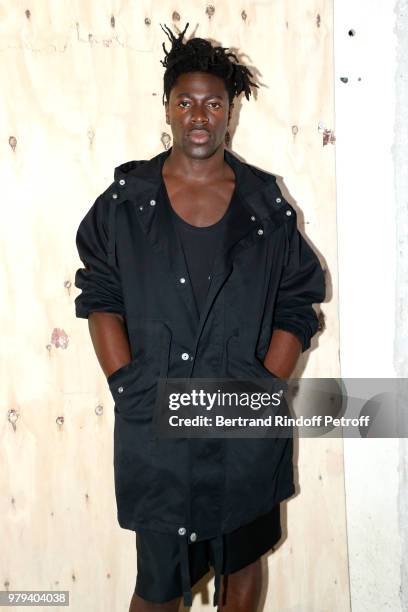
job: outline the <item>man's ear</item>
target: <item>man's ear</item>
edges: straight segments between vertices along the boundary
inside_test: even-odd
[[[166,122],[169,126],[170,125],[169,112],[169,106],[168,102],[165,102],[165,112]]]

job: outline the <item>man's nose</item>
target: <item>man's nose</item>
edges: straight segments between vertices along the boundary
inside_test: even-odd
[[[208,117],[206,111],[204,107],[200,105],[197,105],[192,107],[191,114],[191,121],[195,124],[199,124],[199,125],[208,123]]]

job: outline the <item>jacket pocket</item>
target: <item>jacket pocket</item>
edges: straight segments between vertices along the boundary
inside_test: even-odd
[[[149,420],[151,412],[149,398],[154,391],[157,383],[157,380],[152,371],[141,359],[136,359],[115,371],[107,380],[111,393],[115,403],[115,413],[118,413],[127,419],[143,422]]]
[[[272,379],[279,381],[280,379],[266,368],[257,357],[247,349],[251,345],[248,339],[246,339],[244,334],[240,335],[238,331],[229,337],[226,344],[226,365],[227,375],[233,377],[264,378]]]
[[[115,412],[119,413],[128,419],[142,422],[151,419],[158,379],[167,376],[169,355],[172,334],[170,328],[162,321],[153,319],[129,318],[127,322],[133,357],[132,361],[113,372],[107,379],[108,385],[115,403]]]
[[[249,390],[258,391],[262,390],[269,393],[278,393],[282,399],[280,403],[280,410],[287,412],[287,403],[283,393],[288,390],[288,383],[283,379],[278,377],[267,369],[256,355],[248,352],[247,348],[250,344],[245,337],[240,338],[238,331],[235,334],[229,337],[226,346],[226,377],[241,381],[247,380],[251,382]]]

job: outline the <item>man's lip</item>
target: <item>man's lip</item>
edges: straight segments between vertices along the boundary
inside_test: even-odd
[[[209,139],[210,135],[209,131],[205,129],[199,129],[195,128],[195,129],[190,130],[188,134],[188,137],[195,142],[205,142]]]
[[[210,133],[209,130],[208,130],[204,128],[192,128],[194,129],[190,130],[189,134],[193,133],[194,134],[198,133],[199,134],[208,134]]]

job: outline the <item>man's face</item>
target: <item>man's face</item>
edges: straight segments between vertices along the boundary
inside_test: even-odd
[[[224,81],[220,77],[204,72],[196,72],[182,73],[177,79],[170,93],[169,101],[165,103],[166,115],[166,121],[171,127],[173,138],[173,147],[181,149],[186,156],[196,159],[208,158],[221,146],[223,146],[232,108],[229,103],[228,95]]]

